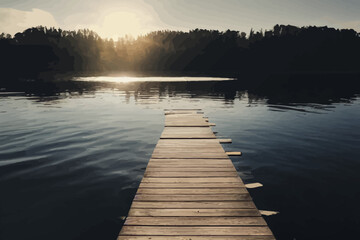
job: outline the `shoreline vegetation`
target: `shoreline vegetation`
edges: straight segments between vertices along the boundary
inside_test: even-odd
[[[338,29],[326,27],[299,27],[288,25],[275,25],[272,30],[250,31],[249,35],[243,32],[229,30],[222,32],[215,30],[196,29],[188,32],[176,31],[155,31],[136,38],[126,37],[116,40],[102,38],[92,30],[65,31],[61,29],[38,27],[30,28],[13,36],[4,33],[0,35],[0,65],[3,73],[0,79],[0,88],[4,90],[27,90],[41,92],[59,90],[59,82],[68,82],[75,76],[91,76],[115,74],[131,76],[204,76],[237,78],[237,89],[260,89],[267,92],[277,88],[318,88],[325,85],[329,87],[360,89],[360,34],[351,29]],[[68,83],[67,86],[75,86],[81,83]]]

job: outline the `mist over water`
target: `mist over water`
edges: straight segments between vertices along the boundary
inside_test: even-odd
[[[224,146],[226,151],[243,151],[243,157],[231,157],[239,174],[246,183],[261,182],[265,187],[249,190],[258,209],[280,211],[278,215],[265,218],[277,239],[347,239],[357,234],[360,194],[358,186],[360,165],[360,105],[359,92],[353,89],[345,92],[341,89],[317,89],[317,97],[300,91],[284,93],[280,88],[277,92],[254,91],[239,88],[239,83],[234,81],[170,82],[133,82],[128,83],[104,83],[78,82],[76,86],[66,83],[55,92],[46,94],[22,93],[2,93],[0,99],[0,239],[111,239],[115,239],[123,223],[122,216],[126,216],[149,159],[164,127],[163,108],[201,108],[213,123],[218,137],[231,138],[234,143]]]

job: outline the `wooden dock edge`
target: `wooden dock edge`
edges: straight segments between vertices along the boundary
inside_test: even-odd
[[[133,201],[127,218],[118,236],[118,240],[165,240],[169,239],[176,240],[274,240],[275,238],[253,202],[245,186],[228,155],[241,155],[241,152],[225,152],[220,143],[231,143],[231,139],[217,139],[205,117],[200,113],[201,109],[166,109],[165,114],[165,125],[164,130],[155,148]]]

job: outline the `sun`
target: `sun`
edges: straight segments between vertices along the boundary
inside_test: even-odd
[[[112,38],[115,40],[119,37],[123,37],[127,35],[134,37],[144,34],[152,30],[148,25],[153,21],[152,16],[143,12],[135,11],[128,11],[122,11],[106,12],[101,19],[97,29],[95,30],[102,36],[108,38]]]
[[[141,22],[140,16],[134,13],[128,12],[115,12],[109,14],[105,16],[102,24],[101,34],[105,36],[111,37],[115,38],[114,37],[127,34],[128,35],[137,36],[143,33],[144,30],[142,25]]]

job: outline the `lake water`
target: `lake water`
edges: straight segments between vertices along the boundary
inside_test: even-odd
[[[355,90],[348,94],[327,91],[319,101],[307,97],[301,100],[298,93],[282,102],[272,97],[277,95],[272,93],[267,96],[238,88],[238,83],[209,81],[201,82],[114,84],[110,85],[101,84],[88,86],[86,82],[75,90],[67,89],[44,95],[16,93],[1,93],[0,99],[0,239],[8,240],[19,239],[59,239],[114,240],[123,225],[122,217],[126,215],[150,157],[164,127],[163,108],[201,108],[213,123],[217,124],[214,129],[219,137],[232,138],[233,144],[223,145],[227,151],[243,151],[243,157],[231,157],[239,174],[246,183],[261,182],[265,187],[249,190],[258,209],[279,211],[279,215],[264,217],[278,239],[356,239],[359,233],[360,195],[360,99]]]

